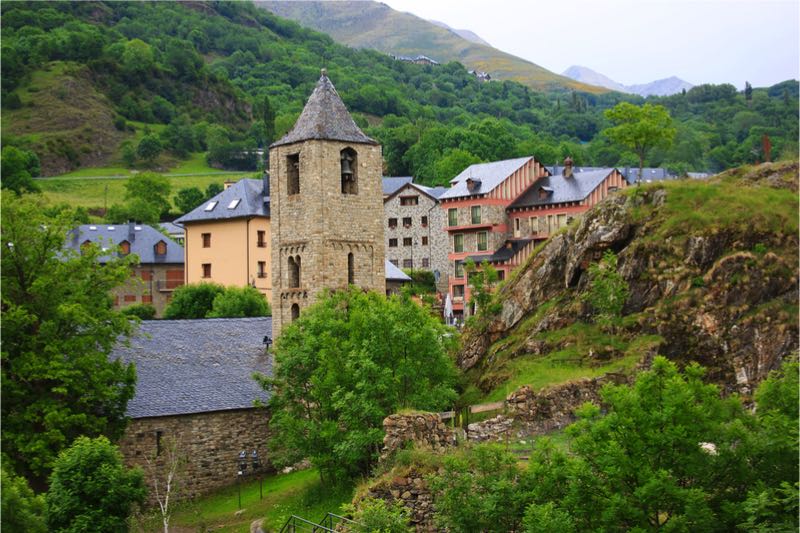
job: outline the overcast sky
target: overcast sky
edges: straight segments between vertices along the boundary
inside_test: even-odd
[[[471,30],[496,48],[529,60],[559,74],[572,65],[586,66],[624,84],[644,83],[674,75],[693,84],[710,83],[731,83],[741,89],[748,80],[755,87],[768,86],[781,81],[800,78],[800,1],[753,0],[397,0],[379,0],[400,11],[409,12],[422,18],[441,21],[453,28]]]

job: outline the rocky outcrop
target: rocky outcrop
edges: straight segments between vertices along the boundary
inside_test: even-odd
[[[405,414],[394,414],[384,418],[383,425],[385,434],[381,458],[384,459],[405,446],[409,443],[413,443],[415,448],[430,450],[439,453],[456,444],[456,438],[453,430],[444,424],[440,415],[433,413],[416,412]]]
[[[732,178],[709,182],[643,186],[611,197],[586,213],[577,226],[553,238],[497,292],[500,311],[464,334],[457,361],[462,370],[477,369],[476,375],[495,364],[502,348],[504,357],[545,356],[554,348],[542,341],[542,333],[555,331],[579,321],[591,322],[592,311],[583,297],[590,286],[587,268],[610,249],[618,255],[618,271],[631,289],[623,311],[629,318],[616,334],[628,340],[644,335],[658,335],[662,340],[654,350],[682,364],[693,360],[708,368],[708,378],[728,389],[747,393],[798,346],[797,197],[797,163],[787,165],[760,167],[735,183]],[[508,338],[514,338],[513,350],[508,348]],[[485,389],[497,384],[477,383]],[[699,224],[689,215],[695,210]]]

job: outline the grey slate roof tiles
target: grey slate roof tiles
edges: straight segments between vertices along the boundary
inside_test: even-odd
[[[270,217],[270,201],[269,192],[264,196],[264,179],[249,179],[245,178],[237,182],[175,221],[176,224],[182,225],[188,223],[205,221],[252,217],[257,216]]]
[[[385,260],[385,279],[392,281],[399,281],[408,282],[413,280],[399,268],[387,260]]]
[[[131,337],[128,346],[119,341],[109,358],[135,363],[137,378],[135,396],[128,404],[127,415],[133,418],[179,415],[247,408],[251,408],[255,399],[266,402],[270,396],[251,378],[254,372],[272,375],[271,359],[265,353],[264,336],[271,336],[272,327],[271,317],[252,318],[183,320],[157,320],[141,322],[138,332]]]
[[[404,177],[382,177],[382,188],[384,196],[388,196],[393,194],[401,188],[407,184],[412,182],[413,178],[414,177],[408,176]]]
[[[151,226],[131,223],[123,224],[92,224],[82,225],[70,231],[64,247],[79,251],[83,243],[88,240],[104,249],[108,249],[112,253],[100,257],[100,262],[105,262],[118,256],[120,243],[127,240],[130,244],[130,253],[135,254],[140,258],[140,264],[184,264],[184,252],[183,247]],[[166,245],[166,254],[161,255],[155,254],[155,245],[160,241],[164,241]]]
[[[326,73],[325,69],[293,128],[282,138],[270,146],[274,147],[309,140],[333,140],[378,145],[376,141],[365,135],[355,123]]]
[[[561,173],[540,178],[512,203],[509,205],[508,209],[581,201],[591,194],[614,169],[610,168],[601,169],[574,173],[572,178],[566,178]],[[539,190],[544,190],[548,193],[546,197],[540,199]]]
[[[487,194],[493,190],[509,176],[533,158],[529,156],[519,158],[487,163],[474,164],[469,166],[451,181],[452,186],[438,198],[447,199]],[[480,186],[472,191],[468,190],[466,180],[471,179],[480,182]]]

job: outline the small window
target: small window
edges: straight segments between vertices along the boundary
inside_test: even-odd
[[[211,234],[209,233],[202,233],[202,247],[205,248],[209,248],[211,245]]]
[[[454,236],[454,252],[463,252],[464,250],[464,235],[462,234],[457,234],[455,235]]]
[[[288,260],[289,288],[300,288],[301,270],[301,260],[300,256],[288,257]]]
[[[529,218],[530,228],[530,232],[533,236],[534,235],[538,233],[539,229],[538,217],[531,217]]]
[[[396,218],[389,218],[388,221],[388,227],[391,229],[396,229],[398,221],[398,219]]]
[[[407,237],[403,238],[403,246],[412,246],[412,238],[410,237]]]
[[[389,247],[397,247],[398,245],[398,239],[396,238],[390,238],[389,241]]]
[[[137,298],[136,295],[124,295],[124,299],[123,297],[124,302],[128,303],[132,303],[136,302]]]
[[[464,285],[454,285],[453,288],[453,297],[456,298],[463,298],[464,296]]]
[[[423,258],[422,261],[422,266],[423,268],[427,268],[430,266],[429,263],[429,259],[427,258]]]
[[[428,245],[428,238],[427,236],[423,236],[421,242],[421,243],[423,246]]]
[[[202,277],[205,278],[210,278],[211,276],[211,264],[202,264]]]
[[[233,200],[229,203],[227,208],[232,210],[233,209],[234,209],[239,205],[240,201],[238,198]]]
[[[501,281],[505,279],[505,270],[500,269],[502,270],[497,270],[498,277],[498,281],[499,279]]]
[[[126,240],[125,240],[120,243],[120,254],[122,255],[126,255],[130,254],[131,248],[130,249],[130,244],[131,243]]]
[[[457,260],[454,264],[454,277],[459,278],[463,278],[464,276],[464,266],[463,262]]]
[[[258,274],[257,274],[259,278],[265,278],[267,277],[266,266],[266,262],[264,261],[259,261],[258,264]]]
[[[488,248],[488,232],[484,231],[477,234],[477,247],[478,251],[486,251]]]
[[[405,196],[400,198],[400,202],[401,206],[411,206],[418,205],[419,201],[419,197],[417,196]]]
[[[410,228],[412,225],[412,218],[410,217],[404,217],[403,220],[403,227],[406,228]]]
[[[411,259],[404,259],[403,262],[403,268],[413,268],[413,260]]]
[[[211,201],[205,206],[204,211],[208,212],[213,211],[216,206],[218,203],[218,201]]]
[[[471,209],[471,223],[474,224],[480,224],[481,222],[481,207],[479,206],[472,206]]]
[[[519,218],[515,218],[514,221],[514,236],[519,238],[520,234],[521,224],[521,219]]]
[[[458,216],[457,208],[451,208],[449,209],[448,210],[448,226],[457,226],[458,224]]]
[[[162,443],[163,431],[159,430],[157,430],[155,435],[156,439],[156,456],[160,456],[162,452]]]
[[[299,154],[292,154],[287,156],[286,160],[287,172],[287,195],[295,195],[300,193],[300,182],[299,167],[300,165]]]
[[[266,243],[266,238],[265,231],[263,230],[258,230],[257,233],[257,246],[262,248],[267,246]]]
[[[397,259],[389,259],[389,262],[396,267],[400,264],[399,263]]]
[[[428,223],[428,217],[426,216],[422,216],[421,219],[421,226],[423,227],[427,227]]]
[[[155,246],[154,247],[154,251],[156,255],[165,255],[167,252],[167,243],[162,240],[158,242],[157,242]]]
[[[348,267],[348,284],[351,285],[355,283],[354,279],[355,277],[355,270],[354,257],[353,253],[348,253],[347,261]]]
[[[298,304],[293,304],[291,307],[291,321],[294,321],[298,319],[300,315],[300,309]]]
[[[567,224],[567,215],[565,214],[558,214],[557,217],[557,227],[560,228],[565,227]]]

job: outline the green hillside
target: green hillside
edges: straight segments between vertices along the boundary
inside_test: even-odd
[[[338,42],[357,48],[372,48],[388,54],[414,56],[425,55],[441,63],[457,60],[469,69],[487,72],[495,79],[516,81],[538,90],[577,90],[594,93],[609,92],[605,88],[588,85],[551,72],[536,64],[485,45],[469,41],[448,30],[409,13],[399,12],[382,3],[371,1],[305,1],[301,2],[281,1],[258,1],[258,5],[282,17],[294,20],[305,26],[330,35]]]
[[[639,158],[601,134],[609,124],[603,112],[621,101],[664,105],[672,114],[677,132],[673,146],[649,152],[645,165],[670,167],[675,171],[715,171],[764,159],[763,138],[770,137],[773,159],[797,158],[798,84],[794,79],[744,94],[730,85],[701,85],[677,96],[648,98],[610,93],[536,91],[516,81],[479,82],[458,60],[432,67],[399,61],[373,49],[353,49],[247,2],[7,2],[2,4],[2,145],[27,151],[34,175],[52,176],[76,171],[97,176],[124,175],[129,170],[181,173],[178,169],[190,166],[194,174],[216,170],[257,171],[257,151],[289,131],[324,67],[360,127],[383,145],[385,175],[413,175],[423,184],[443,184],[471,163],[532,155],[547,165],[569,156],[580,166],[635,166]]]

